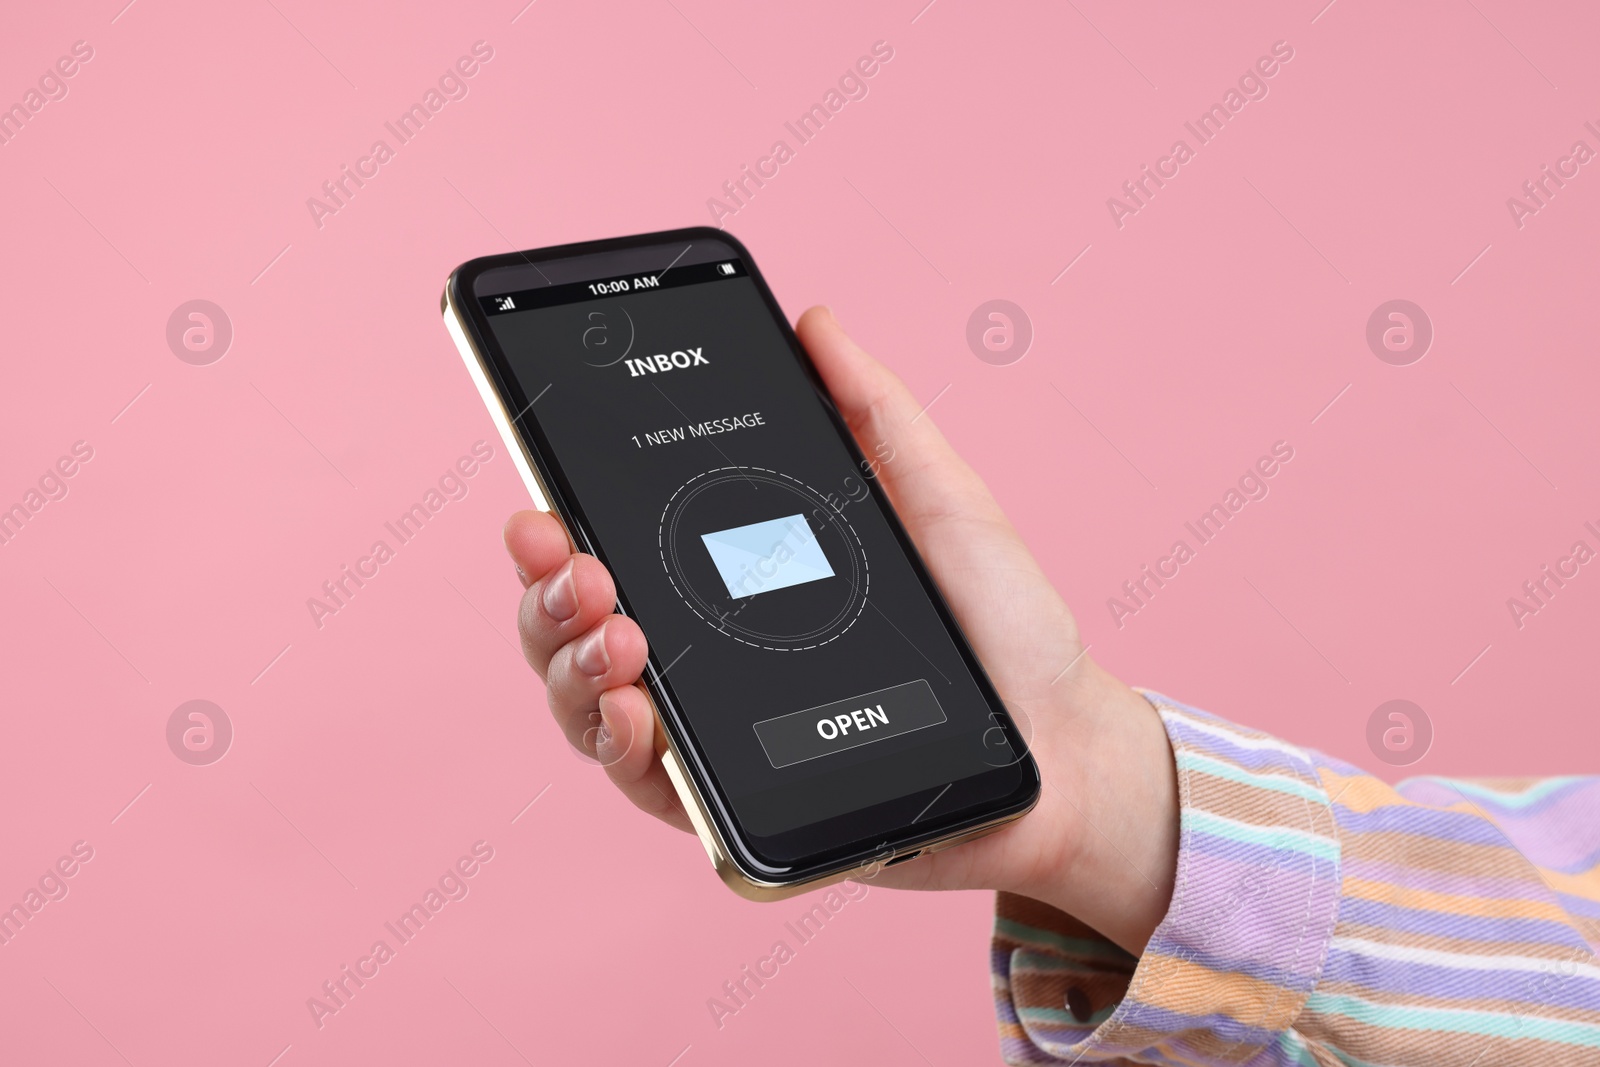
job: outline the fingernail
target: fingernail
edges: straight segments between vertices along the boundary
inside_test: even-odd
[[[526,573],[520,564],[514,564],[517,577],[525,589],[531,585],[531,580]]]
[[[595,740],[596,756],[604,762],[612,740],[615,736],[604,702],[601,702],[598,713],[601,721],[595,733]]]
[[[578,609],[578,605],[573,574],[573,564],[569,561],[553,578],[548,581],[542,593],[541,602],[546,613],[556,622],[564,622],[576,615]]]
[[[579,644],[575,652],[574,663],[581,672],[592,677],[600,677],[609,670],[610,661],[605,642],[605,626],[603,625]]]

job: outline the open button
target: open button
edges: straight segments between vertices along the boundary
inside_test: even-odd
[[[926,679],[918,680],[755,723],[753,727],[773,767],[777,769],[943,723],[947,719]]]

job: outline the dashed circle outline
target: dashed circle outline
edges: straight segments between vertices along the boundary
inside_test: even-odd
[[[680,600],[700,619],[719,633],[749,646],[776,652],[805,651],[821,647],[844,636],[854,626],[864,611],[870,592],[870,563],[859,535],[841,511],[831,508],[826,497],[808,483],[782,472],[763,467],[730,465],[701,472],[676,489],[666,502],[658,526],[658,550],[664,570]],[[666,520],[674,502],[681,493],[697,480],[724,471],[757,471],[791,481],[821,500],[855,540],[863,570],[863,582],[860,592],[860,602],[855,615],[837,634],[815,644],[786,648],[760,644],[727,631],[700,612],[679,587],[666,558],[665,545]]]

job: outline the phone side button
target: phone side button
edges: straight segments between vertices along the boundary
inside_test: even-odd
[[[718,849],[710,828],[705,821],[696,798],[674,753],[669,749],[660,755],[663,765],[706,853],[714,869],[718,868]]]

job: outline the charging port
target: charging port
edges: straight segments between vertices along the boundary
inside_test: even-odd
[[[884,864],[885,868],[910,861],[915,859],[922,855],[922,849],[892,858]]]

